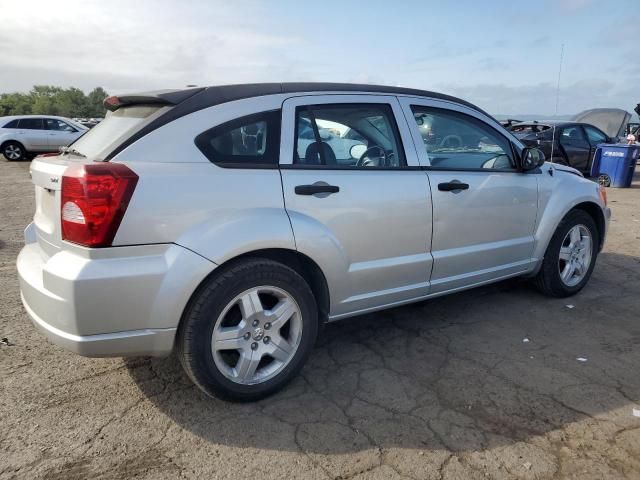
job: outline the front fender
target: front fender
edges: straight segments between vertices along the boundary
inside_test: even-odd
[[[607,220],[606,207],[600,197],[598,184],[575,174],[555,169],[552,176],[547,174],[547,168],[543,168],[542,180],[539,182],[538,213],[534,235],[535,242],[532,259],[538,261],[535,271],[539,269],[550,241],[558,226],[567,213],[580,204],[589,203],[597,205],[603,213],[605,220]]]

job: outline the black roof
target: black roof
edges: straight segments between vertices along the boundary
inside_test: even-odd
[[[337,83],[265,83],[226,85],[146,92],[120,95],[117,96],[117,108],[124,105],[143,104],[155,104],[174,105],[174,107],[160,117],[150,122],[113,150],[105,159],[108,160],[141,137],[165,124],[189,114],[213,106],[237,100],[261,96],[286,93],[323,92],[359,92],[378,93],[417,96],[449,101],[464,105],[486,115],[491,116],[473,104],[452,96],[439,93],[422,90],[399,87],[359,84]],[[114,106],[108,103],[109,97],[105,102],[105,107],[112,110]]]
[[[226,85],[170,90],[165,90],[119,95],[117,96],[121,105],[140,103],[162,103],[172,105],[180,105],[192,112],[231,101],[260,96],[284,93],[325,92],[343,91],[348,92],[365,92],[417,96],[425,97],[455,102],[466,106],[482,113],[489,115],[476,106],[459,98],[435,92],[409,88],[377,85],[341,83],[299,82],[295,83],[263,83]]]

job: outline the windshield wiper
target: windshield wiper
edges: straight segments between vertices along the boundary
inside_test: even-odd
[[[86,155],[80,152],[74,148],[68,146],[64,146],[59,148],[59,150],[61,154],[71,154],[79,156],[86,158]]]

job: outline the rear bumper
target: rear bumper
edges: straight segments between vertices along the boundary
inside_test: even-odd
[[[146,355],[153,356],[164,356],[169,354],[172,350],[177,328],[138,330],[81,336],[72,334],[59,329],[49,324],[37,315],[30,307],[22,293],[21,298],[26,310],[33,323],[51,342],[79,355],[91,357],[132,356]]]
[[[18,256],[17,262],[22,302],[34,325],[56,344],[83,356],[128,356],[143,355],[162,356],[171,353],[180,317],[192,293],[216,265],[184,248],[173,244],[125,247],[91,250],[78,247],[62,250],[49,257],[36,242],[30,243],[29,226],[24,234],[27,243]]]

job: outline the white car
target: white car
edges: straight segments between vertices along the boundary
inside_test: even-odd
[[[26,115],[22,116],[12,116],[0,117],[0,151],[8,161],[20,160],[33,157],[39,153],[54,152],[58,151],[60,147],[67,146],[86,132],[88,128],[65,117],[53,116]]]
[[[107,97],[108,117],[58,156],[37,157],[30,166],[36,201],[36,214],[25,232],[25,244],[17,260],[22,300],[35,325],[55,343],[86,356],[168,355],[174,350],[191,379],[207,394],[242,401],[259,399],[281,388],[300,371],[324,323],[439,296],[517,276],[531,277],[543,293],[560,298],[578,293],[588,281],[605,238],[610,215],[604,189],[568,166],[545,163],[542,151],[525,146],[485,112],[463,100],[432,92],[370,85],[287,83],[220,86]]]

